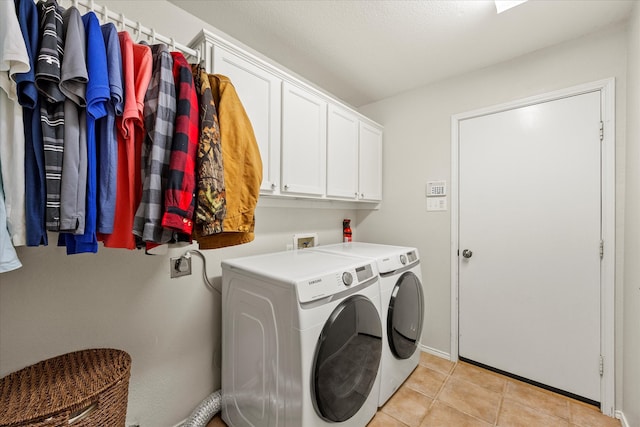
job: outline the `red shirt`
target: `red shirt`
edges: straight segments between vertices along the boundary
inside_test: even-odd
[[[144,45],[134,44],[128,32],[120,32],[119,36],[121,48],[125,97],[124,114],[116,119],[118,147],[117,183],[114,228],[112,234],[102,236],[105,247],[136,249],[136,243],[135,238],[132,232],[135,213],[141,198],[142,188],[140,169],[141,155],[141,146],[144,139],[144,118],[143,113],[144,99],[152,74],[152,57],[150,48]]]
[[[170,167],[165,194],[165,211],[162,222],[162,226],[190,235],[192,231],[196,197],[195,165],[199,138],[199,113],[197,97],[191,68],[181,52],[171,52],[174,62],[173,69],[176,91],[176,114],[175,131],[171,150]]]

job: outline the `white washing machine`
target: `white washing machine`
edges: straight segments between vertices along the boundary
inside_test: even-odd
[[[308,427],[329,426],[364,427],[376,414],[379,392],[379,370],[383,346],[378,272],[375,261],[312,251],[305,249],[222,261],[222,418],[229,426],[282,427]]]
[[[351,256],[361,257],[376,261],[380,277],[381,304],[383,331],[383,350],[381,364],[379,406],[383,405],[395,392],[418,365],[420,357],[418,347],[423,325],[424,311],[424,303],[419,254],[416,248],[403,247],[357,242],[350,242],[316,247],[312,250]]]

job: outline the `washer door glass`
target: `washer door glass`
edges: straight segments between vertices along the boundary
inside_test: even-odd
[[[408,359],[413,355],[417,348],[419,338],[421,334],[423,319],[423,296],[421,283],[415,274],[411,272],[406,272],[401,275],[392,292],[387,315],[387,331],[389,344],[392,354],[399,359]]]
[[[333,422],[342,422],[356,414],[366,401],[373,387],[380,363],[382,347],[382,331],[380,317],[374,304],[367,298],[361,295],[355,295],[346,299],[334,310],[323,328],[316,349],[312,372],[312,389],[314,405],[317,413],[325,420]]]

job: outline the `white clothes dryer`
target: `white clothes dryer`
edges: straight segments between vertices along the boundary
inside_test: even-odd
[[[384,245],[359,242],[349,242],[339,244],[319,246],[312,250],[351,256],[362,257],[376,262],[380,277],[381,304],[383,331],[383,348],[380,377],[380,392],[378,404],[380,408],[395,392],[417,366],[420,359],[419,342],[422,331],[424,315],[424,302],[419,254],[416,248]]]
[[[376,414],[379,391],[379,369],[383,345],[378,271],[375,262],[304,249],[222,261],[222,419],[231,427],[245,426],[264,427],[324,427],[329,426],[364,427]]]

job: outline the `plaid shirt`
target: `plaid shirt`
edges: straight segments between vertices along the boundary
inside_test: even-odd
[[[207,73],[203,65],[192,65],[194,80],[198,94],[200,110],[200,136],[196,164],[197,168],[196,181],[197,192],[196,215],[196,225],[194,231],[198,236],[206,236],[223,231],[223,220],[226,214],[226,200],[220,132],[217,113]]]
[[[176,112],[176,91],[173,74],[173,59],[166,45],[159,44],[151,47],[153,58],[153,72],[151,81],[145,97],[144,108],[144,115],[146,134],[141,153],[141,170],[143,186],[142,198],[137,210],[134,220],[133,233],[145,242],[162,243],[168,242],[172,236],[172,231],[162,227],[161,221],[164,210],[164,198],[163,190],[166,186],[166,181],[168,175]]]
[[[165,193],[165,211],[162,222],[162,226],[190,235],[193,228],[193,220],[195,204],[195,164],[199,135],[199,119],[197,98],[191,68],[181,52],[171,52],[174,60],[173,73],[176,84],[177,101],[175,131],[171,153],[169,176]]]

